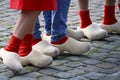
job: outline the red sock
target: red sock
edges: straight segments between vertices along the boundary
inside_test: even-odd
[[[81,27],[79,28],[85,28],[91,24],[92,24],[92,22],[90,18],[90,14],[89,10],[87,11],[80,11],[79,16],[80,14],[81,22]]]
[[[8,45],[8,46],[5,47],[5,50],[18,53],[20,45],[22,41],[23,40],[19,39],[13,35],[12,34],[11,39]]]
[[[60,45],[66,42],[68,38],[66,35],[65,37],[60,40],[56,42],[51,42],[51,44],[55,44]]]
[[[103,24],[110,25],[116,23],[117,21],[115,17],[115,6],[105,6],[104,9],[104,17]]]
[[[51,36],[51,34],[46,34],[46,36]]]
[[[32,41],[32,45],[34,45],[43,40],[40,38],[39,39],[35,39]]]
[[[26,34],[22,41],[21,46],[20,44],[19,55],[22,56],[26,56],[30,53],[32,49],[32,45],[33,35],[31,34]]]
[[[119,11],[120,9],[120,2],[118,5]]]

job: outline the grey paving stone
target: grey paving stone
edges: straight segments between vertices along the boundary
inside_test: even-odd
[[[109,57],[117,59],[120,59],[120,54],[112,54],[114,55],[109,55]]]
[[[38,80],[57,80],[59,79],[49,76],[41,76],[43,77],[39,77]]]
[[[67,72],[60,72],[56,74],[55,77],[62,78],[62,79],[66,79],[71,78],[76,76],[72,74]]]
[[[81,62],[69,62],[63,65],[73,68],[85,65],[86,64],[84,64]]]
[[[32,72],[30,73],[22,74],[22,76],[27,77],[37,78],[43,75],[38,72]]]
[[[36,68],[32,66],[25,66],[21,72],[21,75],[23,73],[27,73],[32,72],[36,70]]]
[[[83,63],[91,65],[95,65],[101,63],[101,61],[93,59],[89,59],[82,61]]]
[[[83,70],[79,69],[75,68],[75,69],[67,71],[67,72],[77,76],[77,75],[81,75],[87,73]]]
[[[102,63],[95,65],[100,68],[107,69],[111,69],[117,66],[117,65],[110,63]]]
[[[48,76],[53,76],[59,72],[59,71],[52,69],[43,69],[39,71],[41,74],[50,75]]]
[[[8,80],[10,79],[6,76],[0,75],[0,80]]]
[[[63,61],[59,60],[54,60],[52,64],[51,63],[50,67],[62,65],[68,62],[67,60],[61,60]]]
[[[51,67],[54,69],[60,71],[67,71],[72,69],[72,68],[62,65],[61,66],[57,66]]]
[[[82,56],[70,56],[65,59],[72,61],[73,62],[79,62],[87,58],[85,57],[81,55]]]
[[[106,59],[109,55],[108,53],[95,53],[90,57],[94,59],[102,60]]]
[[[107,58],[103,61],[111,63],[118,65],[120,65],[120,59],[112,58]]]
[[[11,71],[9,70],[6,71],[2,72],[0,74],[1,75],[8,77],[12,77],[16,75]]]
[[[70,80],[68,79],[57,79],[60,80]]]
[[[101,80],[120,80],[120,77],[118,76],[107,76],[103,78],[98,79]]]
[[[77,77],[72,78],[69,80],[90,80],[82,76],[81,78],[81,76],[77,76]]]
[[[37,78],[27,77],[17,76],[19,77],[14,77],[9,80],[39,80]]]
[[[84,76],[90,79],[91,80],[98,80],[100,78],[105,76],[105,74],[98,73],[94,72],[91,72],[84,75]]]
[[[0,72],[8,71],[7,70],[7,66],[5,66],[5,65],[1,63],[0,66]],[[2,62],[2,61],[1,60],[1,62]]]
[[[109,53],[113,50],[104,48],[100,48],[99,47],[98,52],[103,53]]]
[[[120,71],[117,72],[112,74],[110,75],[112,76],[120,76]]]

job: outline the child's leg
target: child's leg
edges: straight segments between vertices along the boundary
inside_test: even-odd
[[[35,44],[39,42],[40,40],[41,42],[41,31],[38,29],[40,29],[40,25],[39,18],[37,18],[35,25],[33,38],[33,44]]]
[[[83,31],[85,36],[90,39],[93,40],[101,39],[105,37],[107,33],[105,30],[101,29],[97,23],[92,23],[90,16],[90,13],[88,7],[88,2],[90,1],[86,0],[78,0],[80,10],[79,14],[81,19],[81,25],[79,29],[78,27],[78,32],[79,30]]]
[[[23,61],[21,61],[22,65],[24,65],[31,64],[35,66],[42,67],[47,66],[53,62],[51,61],[53,61],[51,57],[43,55],[39,52],[34,50],[32,50],[33,33],[35,23],[37,18],[40,13],[40,11],[22,11],[22,12],[17,23],[16,28],[14,31],[14,34],[23,40],[22,41],[22,42],[19,49],[19,55],[21,56],[21,60]],[[23,36],[24,34],[24,38]],[[18,30],[20,31],[17,31]]]
[[[117,0],[107,0],[105,1],[104,12],[104,17],[103,24],[101,24],[101,27],[106,30],[108,31],[108,33],[116,32],[120,34],[120,21],[117,21],[116,17],[115,16],[115,1]]]
[[[109,25],[113,24],[117,22],[115,15],[115,0],[105,0],[104,13],[104,17],[103,24]]]
[[[32,45],[33,33],[34,25],[37,17],[40,13],[40,11],[25,11],[23,10],[20,15],[16,24],[16,27],[15,27],[13,35],[20,39],[23,39],[24,37],[24,36],[28,38],[24,40],[25,41],[23,42],[28,41],[28,44],[25,46],[30,46],[28,50],[27,48],[27,52],[23,53],[23,56],[25,56],[29,54],[29,51],[30,53],[32,49]]]
[[[52,32],[51,39],[51,44],[52,44],[60,49],[60,51],[67,51],[71,54],[78,55],[84,54],[83,53],[88,51],[90,49],[90,45],[89,44],[85,42],[84,44],[84,42],[82,43],[72,38],[68,37],[67,36],[67,31],[66,33],[67,26],[66,24],[67,20],[67,16],[69,8],[70,2],[70,0],[58,0],[58,10],[53,12],[52,17],[53,21],[52,25],[52,29],[50,30],[52,30],[51,34]]]
[[[27,34],[33,34],[33,30],[35,25],[35,22],[37,17],[40,13],[40,11],[24,11],[24,9],[21,13],[19,18],[16,24],[16,26],[13,34],[17,37],[21,39],[23,39],[23,37]]]
[[[34,31],[34,36],[32,44],[33,46],[32,45],[33,50],[35,50],[42,53],[42,54],[47,55],[53,57],[55,57],[59,55],[59,49],[58,49],[55,47],[54,47],[51,45],[46,41],[45,42],[43,38],[45,35],[44,33],[41,38],[41,33],[40,29],[39,31],[40,27],[39,19],[37,19]],[[51,34],[51,11],[44,11],[43,13],[45,20],[45,27],[47,36]],[[27,49],[22,50],[24,51]],[[28,48],[27,46],[26,48]]]
[[[79,13],[81,20],[81,28],[85,28],[91,24],[92,24],[92,22],[90,17],[90,13],[88,7],[88,2],[90,1],[86,0],[78,0],[80,12]]]
[[[67,33],[66,31],[67,27],[66,23],[67,21],[67,17],[70,4],[70,1],[72,0],[57,0],[58,8],[57,10],[52,12],[52,21],[51,34],[52,32],[51,40],[52,42],[56,42],[65,37]]]
[[[49,36],[51,35],[51,31],[52,21],[52,11],[43,11],[43,15],[45,23],[45,27],[46,35]]]
[[[33,33],[34,23],[35,21],[33,20],[36,20],[36,16],[38,16],[40,12],[38,11],[39,12],[29,11],[22,11],[19,17],[15,26],[15,28],[12,36],[8,45],[3,49],[1,49],[0,53],[3,60],[3,63],[9,67],[11,69],[16,71],[20,71],[22,68],[20,61],[20,59],[18,55],[18,51],[23,38],[26,34],[31,34]]]

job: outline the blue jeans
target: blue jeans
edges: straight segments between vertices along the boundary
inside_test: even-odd
[[[41,31],[39,30],[40,26],[39,19],[37,18],[35,26],[33,39],[37,39],[41,38]]]
[[[68,12],[70,4],[70,1],[72,0],[57,0],[58,8],[56,11],[44,11],[43,14],[45,22],[46,35],[47,34],[51,34],[51,41],[56,42],[60,40],[66,36],[67,34],[66,30],[67,28],[67,24],[66,26]],[[37,20],[36,24],[36,27],[38,23],[37,22],[40,22],[38,21]],[[35,28],[35,31],[37,31],[37,28]],[[34,34],[35,36],[35,33]]]

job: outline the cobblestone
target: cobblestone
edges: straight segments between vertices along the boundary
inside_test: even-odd
[[[18,75],[15,74],[4,65],[5,64],[0,63],[0,80],[120,80],[120,35],[113,33],[114,34],[109,34],[105,39],[97,41],[91,41],[85,38],[81,39],[81,41],[91,42],[92,48],[92,50],[80,56],[74,56],[66,53],[59,56],[55,59],[54,60],[53,65],[52,63],[49,67],[43,68],[39,68],[29,65],[31,66],[25,66],[23,71]],[[10,36],[12,33],[15,23],[16,20],[18,16],[19,11],[9,9],[9,0],[0,0],[0,48],[6,46],[10,38]],[[91,14],[92,21],[99,23],[101,23],[103,18],[103,5],[104,1],[102,0],[90,0],[90,7],[89,7]],[[71,0],[70,10],[68,16],[68,21],[67,23],[68,27],[75,29],[79,26],[81,21],[80,21],[78,13],[79,13],[78,3],[77,0]],[[40,19],[41,25],[41,30],[43,30],[44,22],[42,15],[38,16],[42,19]],[[116,17],[118,20],[120,16],[119,11],[116,7]],[[117,7],[117,2],[116,5]]]

